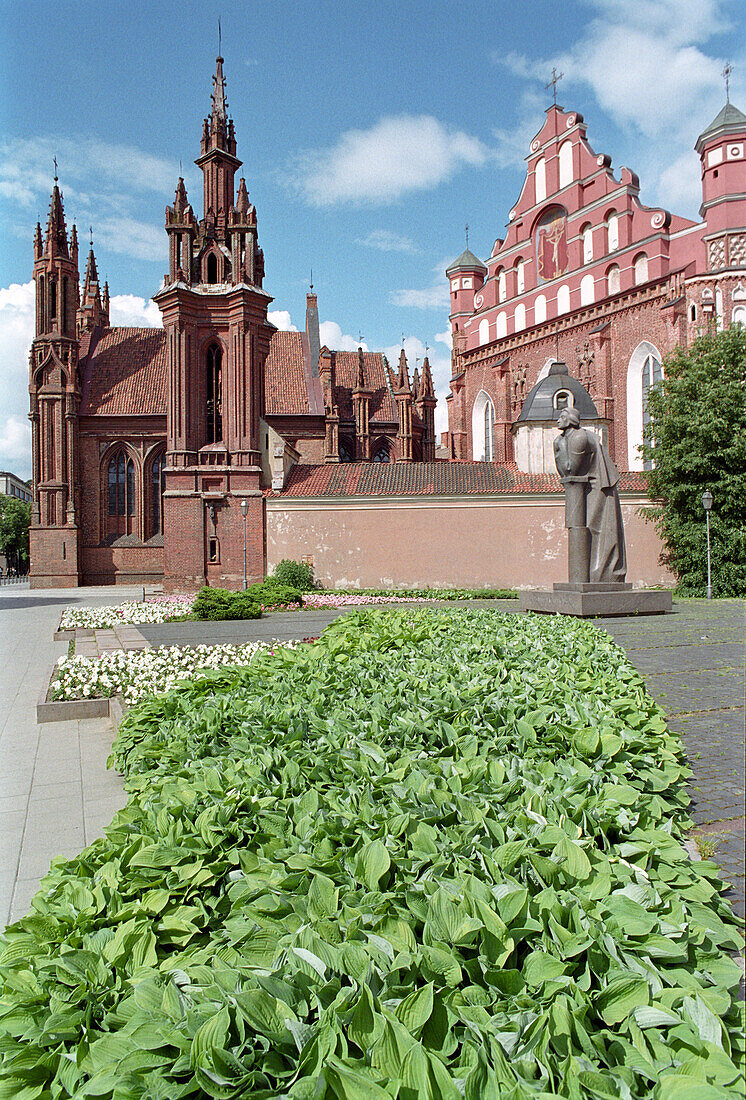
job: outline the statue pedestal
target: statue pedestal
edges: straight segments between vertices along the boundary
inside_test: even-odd
[[[660,614],[672,611],[672,596],[669,590],[635,590],[628,582],[608,582],[604,583],[573,582],[569,583],[555,583],[552,590],[526,590],[519,594],[519,610],[553,614],[561,614],[579,617],[603,617]]]

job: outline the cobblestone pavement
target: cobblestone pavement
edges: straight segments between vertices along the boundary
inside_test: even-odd
[[[732,884],[728,896],[734,908],[742,917],[746,915],[744,868],[744,725],[746,602],[735,600],[675,600],[672,615],[633,618],[597,620],[624,648],[631,662],[644,675],[648,689],[666,711],[669,727],[681,734],[693,775],[689,786],[692,799],[693,838],[702,856],[712,858],[720,867],[723,879]]]

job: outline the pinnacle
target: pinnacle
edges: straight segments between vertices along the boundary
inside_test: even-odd
[[[402,348],[399,359],[399,370],[397,382],[397,392],[411,393],[406,357],[404,349]]]
[[[69,259],[68,244],[64,214],[63,202],[61,193],[56,181],[52,192],[46,237],[46,247],[50,255],[58,255]]]

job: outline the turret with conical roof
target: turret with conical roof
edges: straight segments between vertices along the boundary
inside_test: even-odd
[[[446,275],[449,280],[450,302],[450,315],[451,327],[454,334],[463,333],[466,320],[471,316],[475,308],[475,295],[482,289],[487,273],[487,267],[469,250],[468,245],[465,250],[446,270]]]
[[[699,214],[707,221],[707,234],[710,254],[717,256],[719,266],[732,266],[720,245],[713,240],[712,235],[737,227],[743,227],[746,223],[746,116],[728,100],[722,109],[697,139],[695,147],[702,160],[702,203]]]

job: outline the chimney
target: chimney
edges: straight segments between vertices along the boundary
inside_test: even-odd
[[[309,343],[311,372],[312,377],[319,377],[319,364],[320,344],[319,323],[317,303],[317,295],[310,291],[307,295],[306,324],[306,331]]]

